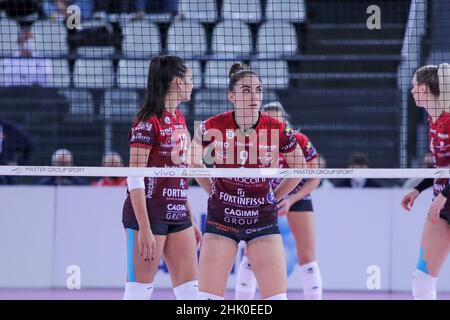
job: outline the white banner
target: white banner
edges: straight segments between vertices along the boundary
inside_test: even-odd
[[[3,228],[0,234],[0,287],[19,288],[65,287],[75,269],[80,271],[81,288],[120,288],[124,286],[127,270],[126,237],[121,221],[125,192],[124,188],[104,187],[29,187],[19,186],[9,187],[1,186],[0,191],[0,224]],[[401,198],[409,190],[399,189],[359,189],[341,188],[317,190],[312,194],[316,218],[317,258],[322,273],[324,290],[410,290],[412,273],[416,266],[419,255],[419,246],[423,226],[432,197],[431,190],[424,191],[416,201],[412,212],[405,212],[400,205]],[[189,198],[198,222],[202,223],[205,219],[207,200],[206,194],[196,186],[189,189]],[[291,242],[286,248],[287,264],[290,272],[288,283],[290,289],[301,288],[295,250]],[[438,290],[450,291],[450,269],[447,262],[442,269],[438,283]],[[163,262],[155,280],[156,288],[171,288],[170,280]],[[373,288],[367,285],[375,275],[379,277],[380,289]],[[235,279],[232,271],[228,283],[229,288],[233,288]],[[280,221],[284,234],[287,228],[285,222]]]

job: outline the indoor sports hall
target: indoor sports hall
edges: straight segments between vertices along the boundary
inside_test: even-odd
[[[450,299],[450,265],[446,260],[450,245],[450,133],[450,0],[0,0],[0,227],[0,300],[175,300],[262,300],[443,300]]]

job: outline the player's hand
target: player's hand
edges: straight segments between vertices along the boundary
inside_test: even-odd
[[[286,197],[278,203],[277,202],[278,212],[278,216],[284,216],[288,214],[291,206],[292,206],[292,204],[289,198],[290,197]]]
[[[447,200],[447,198],[445,197],[440,193],[436,196],[431,205],[428,213],[428,217],[427,217],[430,222],[434,224],[437,224],[439,220],[439,215]]]
[[[201,247],[202,241],[202,234],[198,225],[197,224],[193,224],[194,231],[197,245],[198,249],[202,248]]]
[[[402,200],[401,204],[404,209],[410,212],[413,205],[415,200],[419,195],[420,194],[419,191],[414,189],[414,190],[405,195]]]
[[[150,227],[146,227],[148,228],[141,228],[138,232],[138,236],[139,254],[147,261],[154,260],[156,251],[156,242],[153,234],[150,229]]]

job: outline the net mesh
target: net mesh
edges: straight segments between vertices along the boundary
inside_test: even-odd
[[[288,116],[272,114],[307,136],[319,154],[316,166],[307,171],[247,170],[215,167],[190,169],[158,168],[146,170],[146,175],[166,174],[223,176],[262,175],[303,175],[337,177],[343,174],[347,177],[401,178],[446,175],[445,169],[416,170],[432,167],[427,113],[416,105],[411,90],[414,73],[420,66],[448,62],[447,18],[450,6],[446,1],[266,0],[234,0],[106,1],[84,0],[64,1],[2,0],[0,10],[0,162],[2,175],[18,175],[20,183],[35,183],[28,175],[142,175],[130,167],[130,130],[137,114],[148,96],[149,61],[160,55],[175,55],[183,58],[193,74],[191,95],[174,98],[184,116],[189,134],[189,144],[201,122],[221,113],[249,106],[245,97],[229,96],[229,69],[235,63],[240,63],[257,73],[261,88],[256,97],[258,107],[276,101],[280,102]],[[255,119],[244,115],[236,121],[245,127],[254,124]],[[251,90],[257,90],[258,83],[251,83]],[[240,159],[238,153],[235,160],[238,167]]]

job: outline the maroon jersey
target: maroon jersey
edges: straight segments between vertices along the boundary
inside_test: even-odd
[[[187,130],[185,120],[182,113],[177,108],[175,117],[169,112],[165,111],[160,119],[154,116],[145,121],[134,123],[129,133],[129,147],[151,148],[147,164],[147,167],[187,167],[184,161],[180,163],[174,163],[174,153],[177,153],[181,159],[186,151],[189,134]],[[186,178],[170,178],[162,176],[158,177],[145,178],[145,191],[148,214],[151,222],[171,224],[182,224],[190,221],[189,213],[186,206],[188,184]],[[123,221],[135,222],[134,212],[131,204],[131,200],[128,191],[128,196],[125,202],[124,214]]]
[[[432,117],[429,117],[429,132],[430,150],[432,154],[434,164],[438,168],[446,168],[450,167],[450,113],[443,112],[439,117],[433,124]],[[434,180],[434,186],[433,188],[435,196],[443,190],[449,183],[449,179],[445,178],[438,178]]]
[[[291,129],[276,119],[271,117],[264,113],[260,113],[257,124],[246,132],[238,128],[234,118],[234,111],[223,113],[208,119],[201,124],[196,133],[196,141],[201,141],[204,147],[211,150],[211,158],[215,159],[211,166],[219,168],[238,168],[242,167],[259,168],[278,166],[278,158],[279,152],[286,153],[293,151],[298,143]],[[270,184],[270,178],[214,178],[212,192],[208,201],[208,219],[221,224],[229,230],[237,230],[241,232],[256,227],[260,227],[277,219],[276,200]],[[275,158],[275,164],[269,162]]]
[[[318,157],[318,153],[314,146],[306,135],[296,131],[295,136],[298,143],[302,150],[305,157],[306,162],[309,162]],[[280,168],[289,168],[288,164],[283,154],[280,154],[279,160]],[[297,193],[305,183],[308,179],[302,179],[298,186],[288,195],[291,195]],[[282,179],[278,178],[272,179],[272,188],[274,189],[280,184]],[[310,195],[306,195],[302,200],[307,200],[311,198]]]

